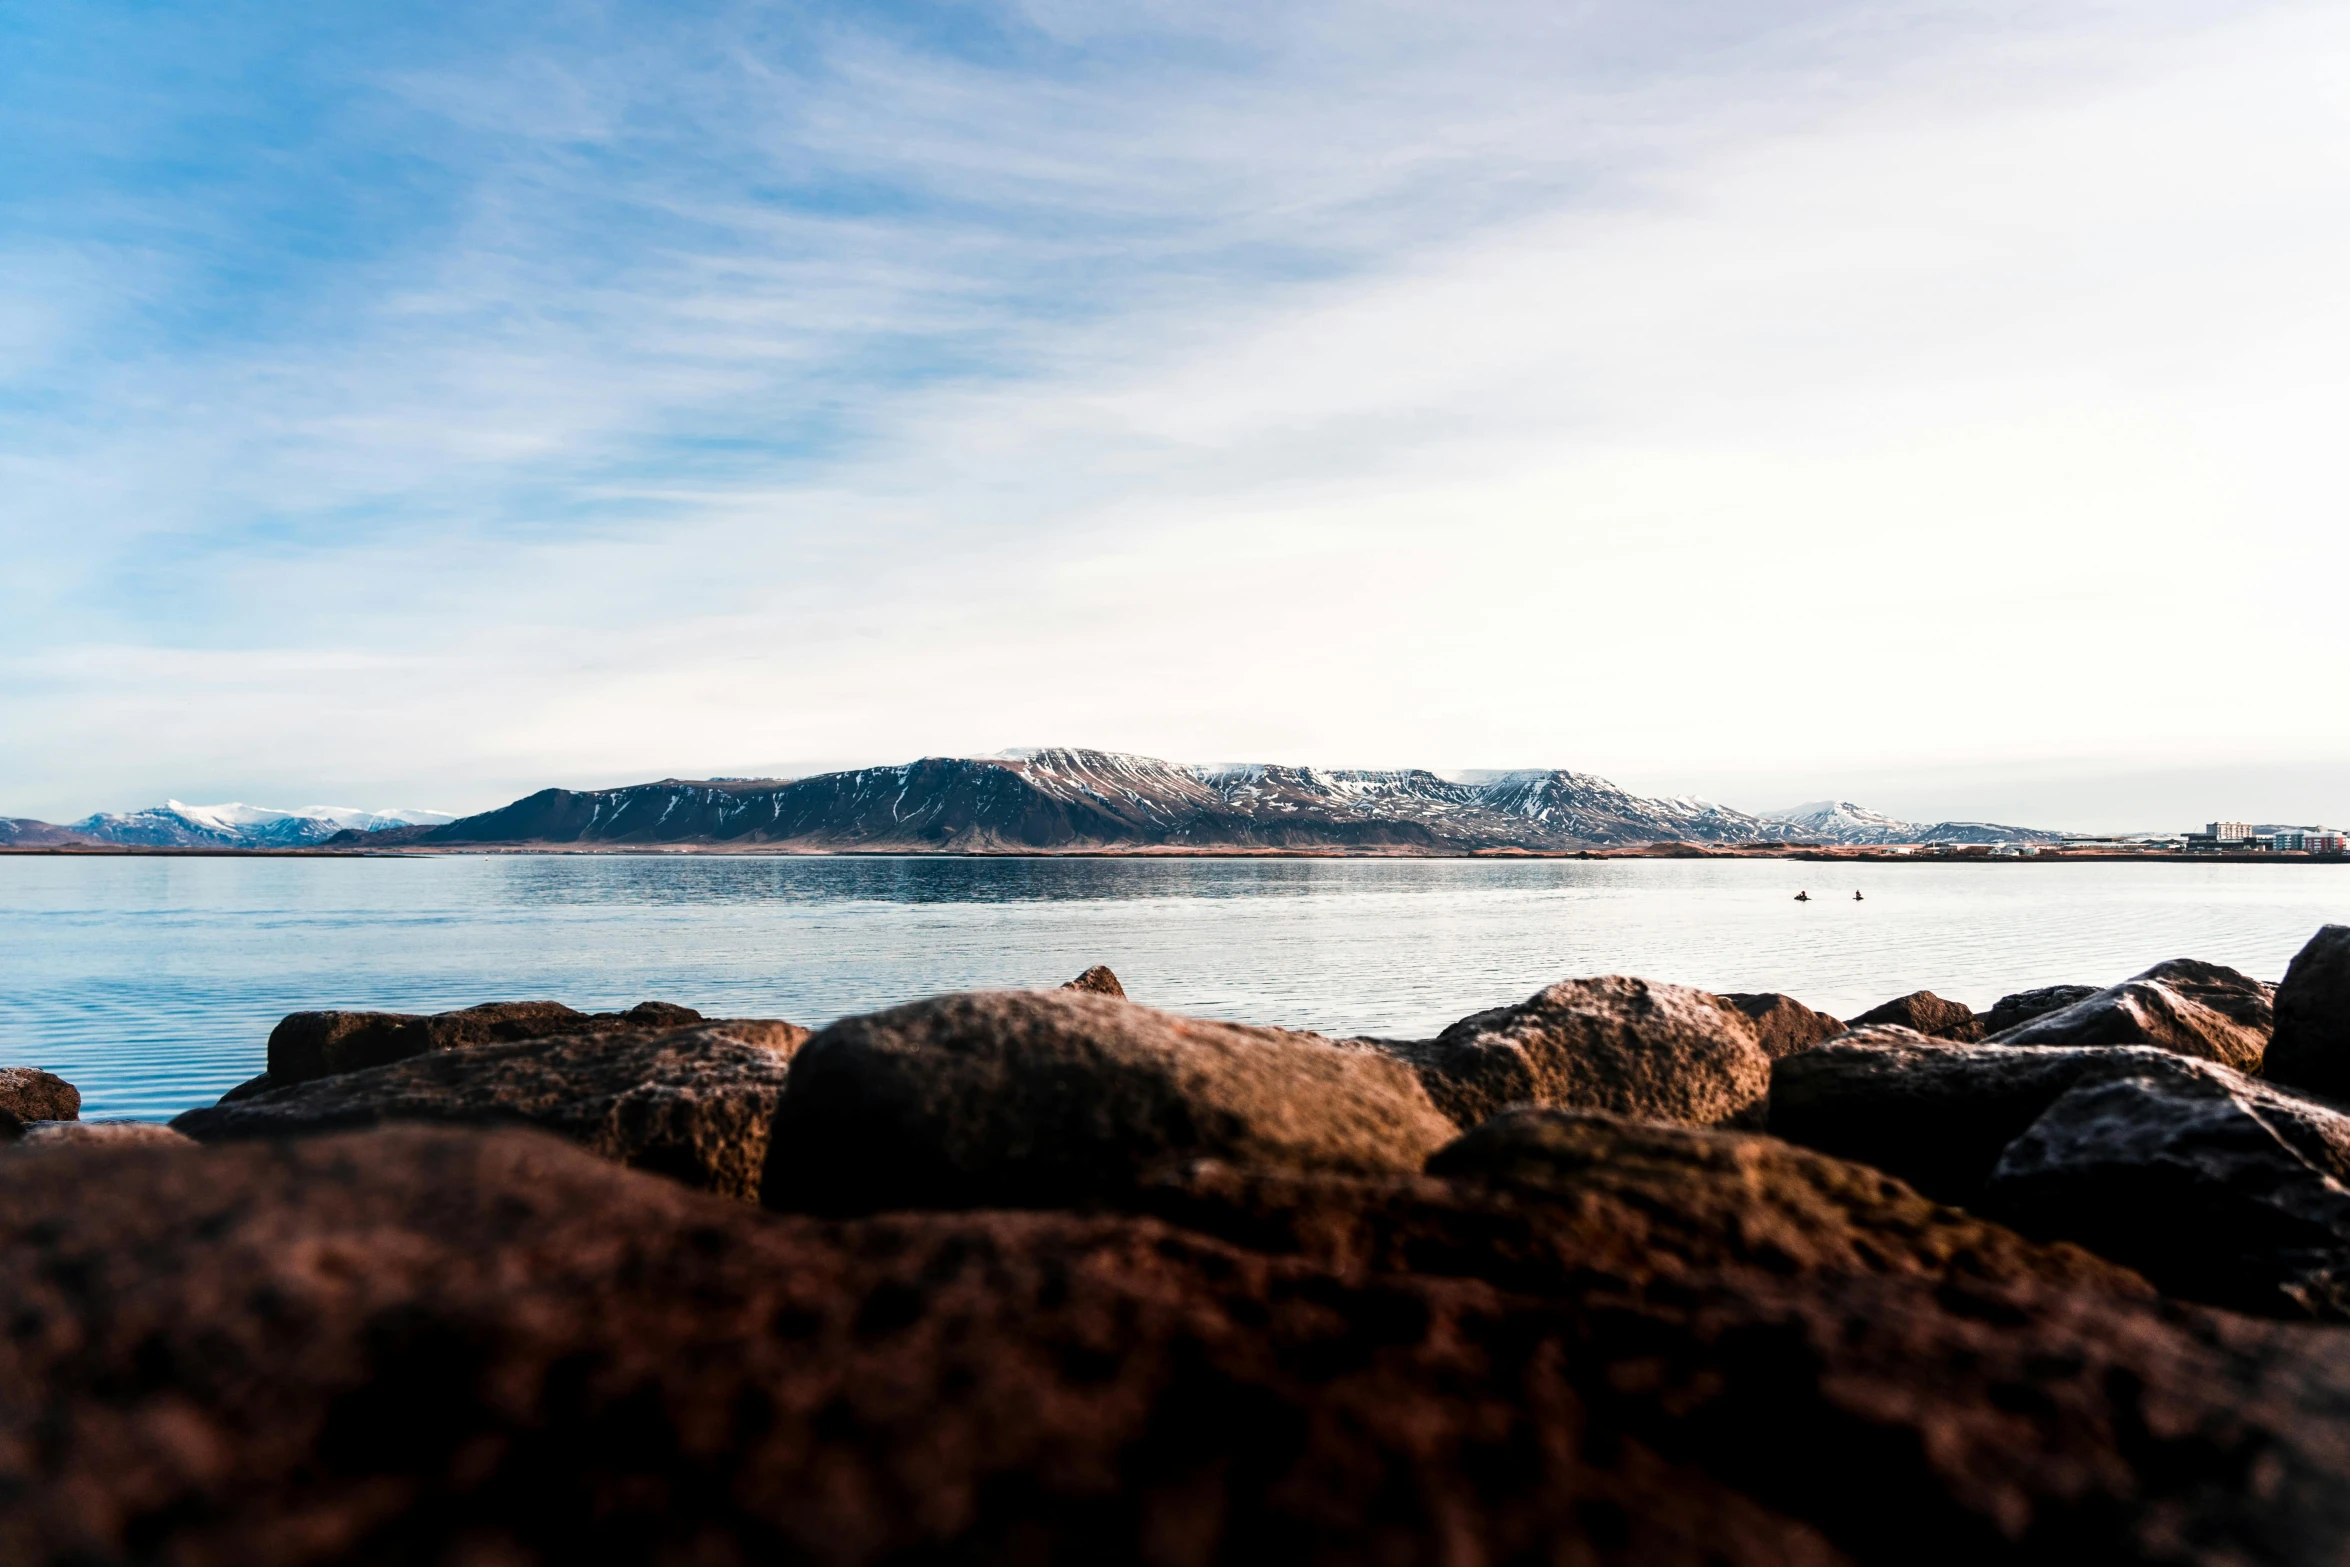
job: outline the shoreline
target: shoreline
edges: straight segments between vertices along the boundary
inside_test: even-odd
[[[1882,865],[1975,863],[2009,865],[2149,863],[2259,865],[2350,865],[2350,854],[2054,851],[2003,856],[1972,848],[1951,852],[1894,852],[1872,846],[1748,848],[1672,844],[1577,850],[1505,848],[1453,851],[1406,848],[1351,848],[1151,847],[935,849],[903,846],[813,848],[754,844],[602,845],[500,844],[324,848],[249,848],[97,844],[0,846],[0,856],[225,858],[232,859],[380,859],[478,856],[773,857],[1042,860],[1083,859],[1539,860],[1591,861],[1616,860],[1763,859],[1796,862]]]

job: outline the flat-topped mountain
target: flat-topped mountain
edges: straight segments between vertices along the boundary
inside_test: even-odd
[[[1791,824],[1695,799],[1641,797],[1590,774],[1555,769],[1447,777],[1425,770],[1335,770],[1266,764],[1202,767],[1097,750],[1052,748],[991,758],[942,758],[786,780],[676,780],[597,791],[544,790],[499,809],[443,825],[337,837],[336,843],[447,845],[725,845],[952,852],[1117,849],[1364,850],[1433,853],[1521,850],[1547,852],[1675,841],[1705,844],[1824,839]],[[2046,839],[2054,835],[1999,829],[2012,840]]]

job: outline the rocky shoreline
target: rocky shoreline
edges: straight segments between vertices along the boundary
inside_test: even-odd
[[[937,996],[810,1030],[656,1002],[605,1015],[529,1001],[429,1016],[298,1012],[272,1032],[265,1075],[166,1127],[81,1122],[72,1086],[28,1067],[0,1072],[0,1561],[34,1563],[962,1562],[2327,1563],[2350,1549],[2350,927],[2326,926],[2275,986],[2193,959],[2162,962],[2119,984],[2018,992],[1983,1014],[1920,991],[1843,1021],[1776,994],[1722,996],[1620,976],[1568,980],[1420,1040],[1344,1039],[1179,1016],[1129,1001],[1106,968],[1057,989]]]

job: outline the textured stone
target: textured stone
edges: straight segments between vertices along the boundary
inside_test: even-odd
[[[63,1079],[36,1067],[0,1067],[0,1141],[19,1136],[31,1122],[78,1119],[80,1102],[79,1090]]]
[[[669,1003],[647,1002],[620,1013],[587,1014],[553,1001],[497,1002],[431,1015],[354,1011],[312,1011],[289,1014],[276,1026],[267,1044],[267,1087],[286,1087],[331,1075],[374,1067],[439,1050],[627,1028],[675,1028],[703,1021],[698,1011]],[[245,1090],[262,1091],[252,1083]]]
[[[2272,1081],[2350,1102],[2350,925],[2325,925],[2296,955],[2274,997],[2274,1036],[2264,1056],[2263,1075]]]
[[[728,1196],[755,1200],[788,1059],[809,1032],[788,1023],[740,1021],[680,1029],[563,1036],[435,1051],[408,1060],[273,1089],[182,1114],[172,1126],[202,1142],[301,1136],[405,1121],[475,1124],[526,1123],[557,1133],[604,1157]]]
[[[1984,1036],[1994,1035],[2051,1012],[2057,1011],[2095,995],[2100,986],[2065,984],[2012,993],[2001,997],[1982,1018]]]
[[[1982,1038],[1983,1027],[1970,1008],[1922,989],[1883,1004],[1854,1018],[1849,1026],[1855,1029],[1879,1025],[1902,1027],[1935,1038],[1968,1043]]]
[[[845,1223],[757,1213],[608,1165],[529,1132],[405,1128],[281,1144],[77,1150],[0,1162],[0,1560],[287,1567],[361,1563],[1017,1561],[1613,1563],[1626,1567],[2329,1562],[2350,1553],[2350,1371],[2331,1332],[2158,1308],[2095,1280],[1970,1275],[1903,1242],[1847,1271],[1704,1247],[1627,1278],[1612,1228],[1567,1226],[1539,1272],[1459,1251],[1421,1272],[1407,1245],[1342,1267],[1296,1251],[1274,1254],[1146,1217],[993,1212],[895,1214]],[[1582,1175],[1561,1184],[1388,1179],[1470,1201],[1559,1209]],[[1368,1187],[1377,1178],[1257,1174],[1250,1179]]]
[[[1725,993],[1719,998],[1739,1011],[1748,1021],[1765,1053],[1773,1059],[1811,1047],[1845,1032],[1847,1025],[1786,995],[1775,993]]]
[[[2024,1022],[1997,1035],[1995,1043],[2014,1046],[2100,1046],[2143,1045],[2217,1062],[2244,1072],[2259,1072],[2273,1025],[2273,1009],[2267,986],[2234,970],[2195,960],[2171,960],[2075,1003]]]
[[[2196,1062],[2186,1069],[2166,1063],[2162,1070],[2075,1082],[2003,1151],[1987,1182],[1978,1207],[2037,1235],[2067,1238],[2137,1269],[2170,1295],[2257,1313],[2350,1321],[2350,1118],[2267,1091],[2225,1069]]]
[[[1097,965],[1088,969],[1060,988],[1067,990],[1093,993],[1126,1000],[1126,993],[1114,972],[1105,965]]]
[[[1759,1118],[1769,1085],[1770,1061],[1747,1018],[1739,1009],[1706,992],[1619,976],[1561,981],[1520,1004],[1471,1015],[1429,1042],[1387,1045],[1413,1063],[1439,1108],[1465,1130],[1514,1105],[1581,1108],[1691,1125],[1715,1125]]]
[[[776,1122],[764,1196],[768,1205],[817,1212],[857,1212],[899,1207],[1062,1206],[1117,1193],[1153,1166],[1189,1158],[1354,1171],[1413,1169],[1454,1133],[1406,1067],[1374,1051],[1341,1049],[1312,1036],[1180,1017],[1098,995],[1066,990],[981,992],[939,997],[837,1022],[811,1040],[796,1058]]]

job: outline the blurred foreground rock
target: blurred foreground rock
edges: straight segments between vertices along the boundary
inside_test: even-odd
[[[2097,1046],[2148,1045],[2181,1055],[2214,1061],[2242,1072],[2260,1072],[2274,1021],[2268,986],[2221,965],[2185,959],[2168,961],[2065,1007],[2039,1015],[1999,1034],[1994,1042],[2012,1046]]]
[[[2273,1081],[2350,1102],[2350,926],[2330,925],[2323,927],[2295,957],[2274,997],[2274,1035],[2264,1058],[2264,1075]]]
[[[26,1125],[40,1121],[69,1121],[79,1118],[80,1094],[70,1082],[41,1069],[24,1066],[0,1067],[0,1142],[21,1136]]]

